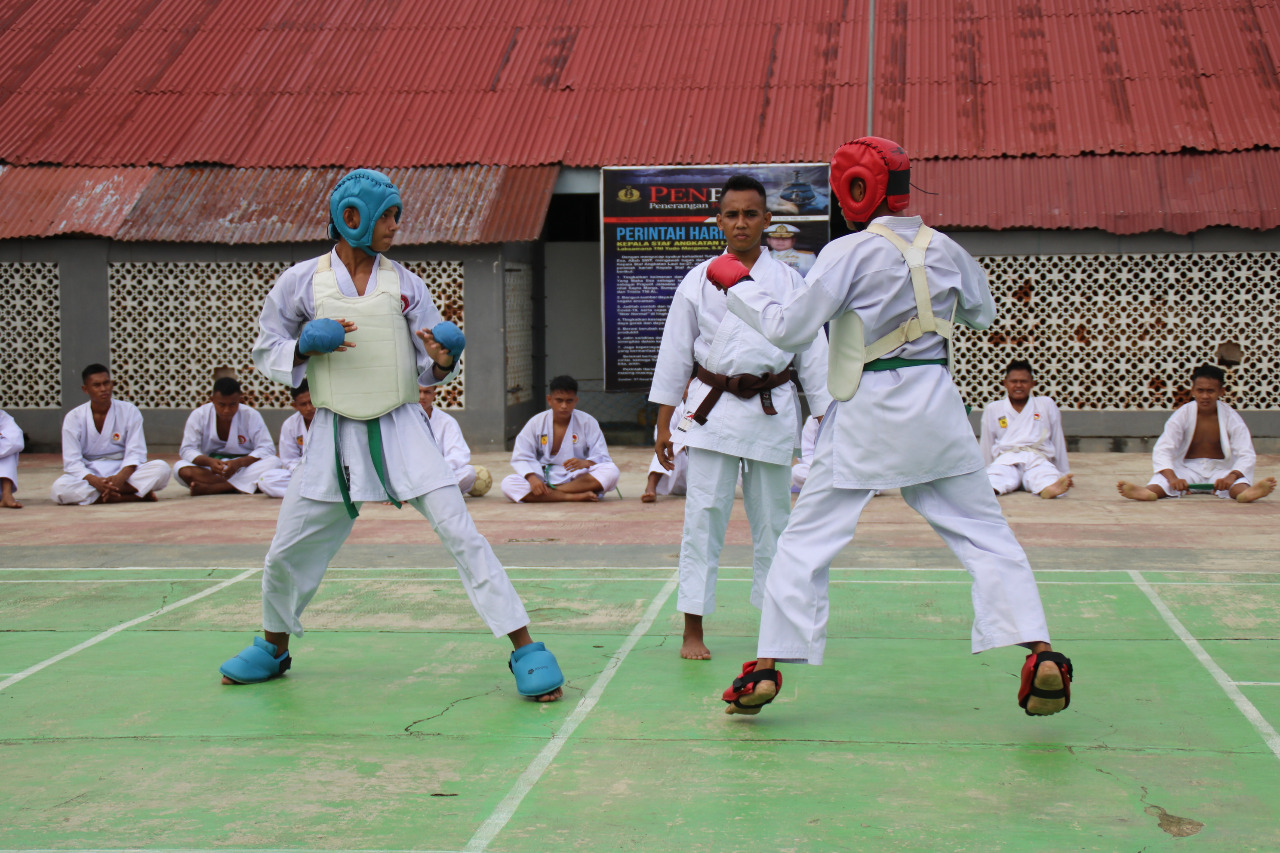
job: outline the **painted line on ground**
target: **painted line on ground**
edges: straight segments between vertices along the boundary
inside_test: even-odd
[[[514,815],[517,809],[579,725],[596,705],[605,689],[633,648],[652,626],[660,612],[678,585],[678,574],[673,574],[652,601],[640,621],[613,655],[601,674],[560,728],[522,773],[506,796],[477,830],[464,849],[468,853],[483,853]]]
[[[1233,681],[1232,683],[1238,686],[1259,686],[1280,687],[1280,682],[1270,682],[1248,681]]]
[[[1240,711],[1258,732],[1276,757],[1280,759],[1280,735],[1244,695],[1236,685],[1190,633],[1159,596],[1157,592],[1137,570],[1127,570],[1134,582],[1154,606],[1166,623],[1206,669]]]
[[[125,622],[103,632],[67,650],[0,681],[0,692],[32,675],[64,659],[93,646],[129,628],[208,596],[262,571],[258,568],[246,570],[233,578],[225,580],[179,601],[164,606],[147,614]]]
[[[262,567],[188,566],[130,566],[123,567],[0,567],[0,572],[136,572],[179,571],[208,572],[238,572]],[[607,566],[505,565],[506,571],[527,571],[550,570],[571,572],[594,571],[676,571],[679,566],[671,565],[637,566]],[[871,567],[850,567],[832,566],[832,572],[886,572],[913,573],[932,572],[965,574],[963,567],[903,567],[885,566]],[[456,565],[443,566],[330,567],[326,572],[397,572],[434,571],[456,573]],[[1280,571],[1181,569],[1160,569],[1157,574],[1166,575],[1274,576],[1280,579]],[[1068,569],[1035,569],[1035,575],[1056,574],[1125,574],[1126,570],[1111,569],[1072,568]],[[752,566],[721,565],[719,569],[750,571]]]

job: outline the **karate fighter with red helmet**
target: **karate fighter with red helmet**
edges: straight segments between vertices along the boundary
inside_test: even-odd
[[[953,323],[985,330],[996,314],[984,271],[956,242],[924,225],[919,216],[897,216],[909,202],[909,160],[901,146],[884,138],[862,137],[839,148],[831,164],[830,183],[847,223],[855,231],[826,245],[806,278],[806,287],[781,302],[751,280],[749,272],[730,255],[721,256],[707,271],[712,283],[728,291],[728,308],[776,346],[789,351],[801,350],[830,324],[828,384],[834,399],[822,423],[809,476],[780,539],[766,585],[757,660],[750,661],[723,696],[728,714],[756,714],[778,694],[781,683],[777,663],[822,664],[827,633],[829,568],[836,554],[852,540],[860,514],[877,489],[899,488],[905,501],[926,519],[970,573],[975,614],[971,640],[973,653],[1019,644],[1030,651],[1023,665],[1018,703],[1028,715],[1041,716],[1064,710],[1070,702],[1071,661],[1052,649],[1038,589],[1025,553],[1010,530],[984,473],[983,459],[949,369]]]

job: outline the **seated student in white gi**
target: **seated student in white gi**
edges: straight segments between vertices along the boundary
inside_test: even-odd
[[[12,417],[0,409],[0,508],[22,508],[23,504],[16,499],[18,456],[25,446],[25,436]]]
[[[920,216],[893,216],[909,203],[909,159],[900,145],[879,137],[863,137],[838,148],[829,171],[832,191],[852,232],[824,247],[802,290],[785,299],[769,293],[743,265],[726,255],[707,270],[713,283],[728,290],[727,308],[781,349],[800,349],[830,326],[830,391],[836,401],[826,412],[808,478],[778,544],[765,592],[757,654],[722,696],[729,713],[756,714],[777,696],[782,682],[776,663],[823,663],[829,618],[829,577],[832,560],[852,540],[861,513],[877,488],[900,488],[903,499],[936,530],[973,578],[972,652],[1017,645],[1026,648],[1017,700],[1027,714],[1041,716],[1061,712],[1070,702],[1071,661],[1050,647],[1048,629],[1033,572],[988,483],[980,451],[949,368],[953,322],[981,330],[990,326],[997,310],[982,268],[956,242],[924,225]]]
[[[683,401],[673,409],[668,428],[673,440],[673,468],[669,471],[663,466],[656,452],[651,457],[645,489],[641,496],[641,502],[653,503],[658,495],[685,495],[688,459],[683,442],[679,440],[683,434],[676,428],[686,414],[686,403]],[[659,431],[655,424],[654,440],[656,444]]]
[[[1276,477],[1267,477],[1253,484],[1256,456],[1249,431],[1240,415],[1220,399],[1224,390],[1225,374],[1220,368],[1204,363],[1192,373],[1192,400],[1177,409],[1168,420],[1153,452],[1154,476],[1145,487],[1121,480],[1116,484],[1120,495],[1134,500],[1151,501],[1166,497],[1179,497],[1192,492],[1212,493],[1221,498],[1229,498],[1241,503],[1250,503],[1268,495],[1276,489]]]
[[[294,471],[301,462],[307,438],[316,410],[312,403],[308,382],[304,379],[300,385],[291,389],[291,406],[296,412],[284,421],[280,429],[279,454],[280,467],[264,472],[258,482],[258,489],[268,497],[283,498],[286,493]]]
[[[147,460],[147,447],[143,431],[143,419],[137,407],[128,402],[113,399],[114,382],[107,367],[94,363],[82,370],[83,390],[90,400],[73,409],[65,416],[62,429],[63,474],[51,486],[50,496],[55,504],[76,505],[157,500],[156,492],[168,485],[171,472],[169,465],[161,460]]]
[[[501,485],[504,496],[516,502],[596,501],[617,485],[621,473],[610,457],[605,439],[596,419],[590,415],[576,410],[578,399],[578,384],[571,376],[557,376],[551,380],[546,401],[550,409],[531,418],[516,437],[510,463],[517,473],[505,477]]]
[[[437,391],[437,386],[420,386],[418,397],[424,420],[429,426],[431,434],[449,466],[457,478],[460,491],[465,495],[480,497],[487,493],[492,483],[491,474],[482,466],[470,465],[471,453],[456,419],[433,406]]]
[[[793,493],[801,490],[808,477],[812,462],[813,454],[821,423],[819,418],[811,415],[806,421],[801,433],[801,454],[793,461],[791,480]]]
[[[175,465],[175,474],[194,496],[235,493],[254,494],[262,475],[280,465],[271,436],[260,413],[243,403],[240,382],[225,376],[215,381],[209,402],[194,410],[187,420],[180,450],[181,461]]]
[[[393,505],[407,504],[428,521],[455,564],[468,599],[495,637],[507,636],[513,648],[507,664],[519,694],[544,703],[562,698],[564,677],[552,652],[531,638],[529,617],[506,572],[472,520],[452,472],[422,420],[418,387],[451,381],[460,371],[465,339],[460,329],[443,319],[422,279],[386,256],[397,234],[403,206],[398,188],[381,172],[357,168],[340,179],[329,196],[329,237],[335,241],[332,251],[285,269],[265,299],[253,352],[254,366],[271,380],[296,387],[306,374],[316,411],[303,459],[281,504],[276,532],[264,562],[261,608],[263,635],[220,667],[225,684],[261,683],[284,675],[294,662],[289,641],[304,634],[301,617],[321,583],[330,561],[350,534],[363,502],[390,500]],[[415,654],[403,664],[408,671],[422,668],[423,656]],[[422,650],[428,663],[434,652]]]
[[[982,416],[980,445],[986,465],[987,476],[995,494],[1004,495],[1021,488],[1047,499],[1058,497],[1072,487],[1073,479],[1068,470],[1066,444],[1058,408],[1051,397],[1030,395],[1035,383],[1032,366],[1027,361],[1015,360],[1007,367],[1004,383],[1008,396],[987,406]]]

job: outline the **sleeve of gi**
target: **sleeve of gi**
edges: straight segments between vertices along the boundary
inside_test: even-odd
[[[246,455],[253,456],[259,460],[277,456],[274,442],[261,414],[255,410],[241,407],[241,411],[248,415],[247,419],[250,431],[249,437],[252,443],[252,450]]]
[[[139,410],[133,406],[121,409],[125,412],[124,423],[126,446],[123,456],[122,466],[141,466],[147,462],[147,446],[144,433],[143,419]]]
[[[1172,413],[1153,450],[1153,469],[1156,473],[1166,469],[1172,469],[1175,462],[1175,457],[1184,443],[1185,429],[1183,413],[1185,406]]]
[[[961,282],[961,290],[958,298],[955,321],[976,330],[986,330],[996,318],[996,307],[989,287],[985,270],[977,263],[975,259],[957,245],[956,252]]]
[[[0,411],[0,457],[8,456],[23,450],[25,446],[25,441],[23,433],[13,418],[5,412]]]
[[[544,415],[536,415],[527,422],[515,439],[511,459],[511,464],[516,473],[523,477],[531,473],[537,473],[541,478],[543,474],[541,465],[538,460],[537,451],[537,436],[535,435],[536,425]]]
[[[692,301],[688,298],[685,283],[696,272],[699,277],[704,266],[700,265],[687,275],[675,292],[666,319],[650,392],[649,400],[660,405],[676,406],[680,403],[693,368],[694,360],[694,345],[699,333],[697,313]]]
[[[1233,456],[1233,469],[1239,471],[1244,478],[1252,482],[1254,475],[1256,463],[1256,453],[1251,440],[1251,434],[1242,417],[1235,410],[1228,409],[1227,428]]]
[[[1065,474],[1070,471],[1064,432],[1062,427],[1060,411],[1051,398],[1046,398],[1047,407],[1049,411],[1051,433],[1054,450],[1054,465]]]
[[[461,356],[455,357],[452,368],[446,376],[437,381],[433,371],[434,363],[416,332],[422,330],[431,331],[443,318],[423,280],[398,264],[396,268],[400,278],[401,292],[406,301],[405,315],[414,346],[419,376],[418,383],[422,387],[446,384],[454,379],[461,370]]]
[[[452,470],[456,472],[470,463],[471,454],[457,421],[446,415],[441,424],[441,449],[445,459]],[[436,416],[443,414],[437,411]]]
[[[979,443],[985,465],[990,466],[994,460],[993,448],[994,442],[994,425],[996,418],[996,413],[993,405],[988,405],[984,410],[981,421]]]
[[[306,375],[306,364],[293,365],[296,344],[303,325],[314,317],[313,297],[310,286],[315,264],[299,264],[285,271],[275,283],[265,300],[259,319],[259,334],[253,346],[252,357],[255,367],[272,380],[295,388]]]
[[[196,457],[205,453],[203,428],[204,412],[203,407],[199,407],[190,414],[184,426],[183,438],[179,450],[179,454],[182,461],[193,465]]]
[[[82,479],[87,475],[92,473],[85,464],[81,440],[81,431],[83,414],[81,408],[77,407],[69,412],[64,418],[62,429],[62,451],[64,464],[63,469],[66,474]]]
[[[588,443],[583,457],[597,464],[604,462],[612,463],[605,438],[597,420],[593,416],[585,415],[584,420],[586,428],[584,430]]]
[[[822,325],[839,313],[845,297],[843,292],[833,292],[832,287],[838,276],[823,274],[811,280],[789,297],[785,305],[779,302],[755,281],[742,281],[728,291],[728,308],[777,347],[789,352],[803,352],[822,332]]]

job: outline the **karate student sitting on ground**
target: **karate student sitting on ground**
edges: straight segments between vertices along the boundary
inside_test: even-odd
[[[676,429],[686,413],[685,404],[682,400],[681,405],[676,406],[670,419],[668,429],[673,439],[673,468],[669,471],[664,467],[656,453],[652,456],[648,471],[646,487],[641,496],[641,502],[653,503],[658,495],[685,495],[688,459],[684,444],[679,439],[683,434]],[[658,436],[658,429],[655,424],[654,439],[656,443]]]
[[[561,698],[564,677],[553,654],[530,636],[528,614],[501,564],[469,515],[454,475],[422,421],[418,388],[449,381],[459,373],[465,340],[460,329],[444,321],[422,279],[384,255],[393,244],[403,210],[399,191],[384,173],[358,168],[339,180],[329,198],[329,237],[336,242],[332,251],[293,266],[282,273],[265,300],[253,353],[255,367],[274,381],[296,387],[306,374],[316,411],[303,460],[281,504],[277,528],[265,560],[262,584],[262,637],[220,667],[224,683],[259,683],[281,676],[291,667],[290,636],[302,637],[301,616],[317,590],[331,560],[351,532],[362,502],[390,500],[396,507],[405,502],[427,519],[454,562],[467,597],[495,637],[506,636],[514,648],[507,662],[520,694],[546,703]],[[423,666],[421,660],[405,662],[409,671]]]
[[[713,283],[728,290],[728,309],[778,347],[796,351],[823,334],[823,325],[830,322],[830,391],[835,400],[820,430],[809,477],[781,536],[765,590],[757,658],[744,665],[743,672],[723,694],[727,713],[756,714],[775,697],[781,684],[777,662],[822,664],[829,616],[828,586],[831,561],[852,540],[860,514],[877,488],[900,488],[904,500],[928,521],[973,577],[972,652],[1019,644],[1031,650],[1023,664],[1017,703],[1030,715],[1049,715],[1065,709],[1070,701],[1071,661],[1050,649],[1048,630],[1033,573],[993,494],[949,364],[953,321],[981,331],[995,319],[995,305],[982,268],[956,242],[924,225],[920,217],[895,216],[909,201],[909,163],[904,149],[889,140],[866,136],[838,148],[831,165],[831,187],[853,232],[826,245],[800,291],[779,297],[755,281],[747,269],[727,255],[707,271]]]
[[[62,448],[65,473],[52,483],[50,496],[54,503],[66,505],[157,500],[156,492],[168,485],[171,473],[170,465],[160,460],[147,461],[147,447],[143,431],[143,419],[137,407],[130,403],[113,399],[114,382],[107,367],[94,363],[82,370],[83,390],[89,397],[89,401],[71,410],[64,419],[62,430]]]
[[[16,499],[18,458],[21,451],[25,446],[25,436],[12,417],[0,409],[0,508],[22,508],[23,504]]]
[[[253,494],[257,489],[260,477],[280,464],[272,439],[262,417],[257,411],[242,403],[242,387],[236,379],[223,377],[215,381],[209,402],[195,409],[187,419],[180,451],[181,461],[175,465],[175,475],[188,487],[192,496],[235,493]]]
[[[616,487],[621,472],[610,457],[603,434],[595,417],[576,410],[578,399],[578,384],[571,376],[557,376],[551,380],[546,401],[550,409],[531,418],[516,437],[510,462],[516,473],[505,477],[501,485],[504,495],[514,502],[595,501]]]
[[[1030,395],[1035,383],[1033,371],[1029,362],[1016,360],[1007,366],[1004,384],[1008,396],[987,406],[982,416],[980,446],[987,466],[986,472],[995,494],[1004,495],[1020,488],[1046,499],[1057,497],[1071,488],[1073,480],[1068,470],[1067,451],[1058,408],[1051,397]]]
[[[1134,500],[1151,501],[1166,497],[1177,497],[1193,492],[1211,492],[1221,498],[1230,498],[1242,503],[1250,503],[1268,495],[1277,487],[1273,476],[1252,484],[1256,457],[1249,430],[1240,415],[1220,399],[1224,390],[1225,374],[1220,368],[1204,363],[1192,373],[1192,400],[1177,409],[1168,420],[1153,452],[1154,476],[1145,487],[1121,480],[1116,484],[1120,495]]]
[[[434,402],[437,392],[436,386],[421,386],[419,390],[418,400],[423,416],[437,445],[457,479],[460,491],[465,495],[480,497],[488,492],[493,482],[487,468],[470,465],[471,453],[456,419],[435,407]]]
[[[781,301],[804,288],[804,277],[761,248],[762,234],[771,221],[763,185],[748,175],[732,175],[722,188],[716,222],[726,241],[725,253],[696,265],[685,276],[674,294],[666,319],[649,398],[660,406],[655,451],[664,467],[673,467],[675,435],[688,447],[687,489],[680,555],[677,610],[685,616],[680,657],[693,661],[712,658],[704,637],[704,618],[715,611],[718,567],[740,475],[753,544],[753,575],[749,599],[757,609],[763,603],[763,589],[777,543],[791,510],[790,476],[799,423],[800,400],[791,372],[794,367],[816,413],[828,406],[826,337],[819,335],[802,347],[778,348],[726,309],[726,300],[706,275],[711,265],[731,258],[748,267],[759,285]],[[674,431],[667,426],[671,412],[687,392],[689,412]]]
[[[311,399],[308,383],[304,378],[301,384],[291,390],[291,406],[296,412],[284,421],[280,429],[279,452],[280,467],[266,471],[259,479],[258,486],[262,493],[273,498],[283,498],[291,481],[293,473],[300,463],[305,449],[306,439],[316,411]]]

